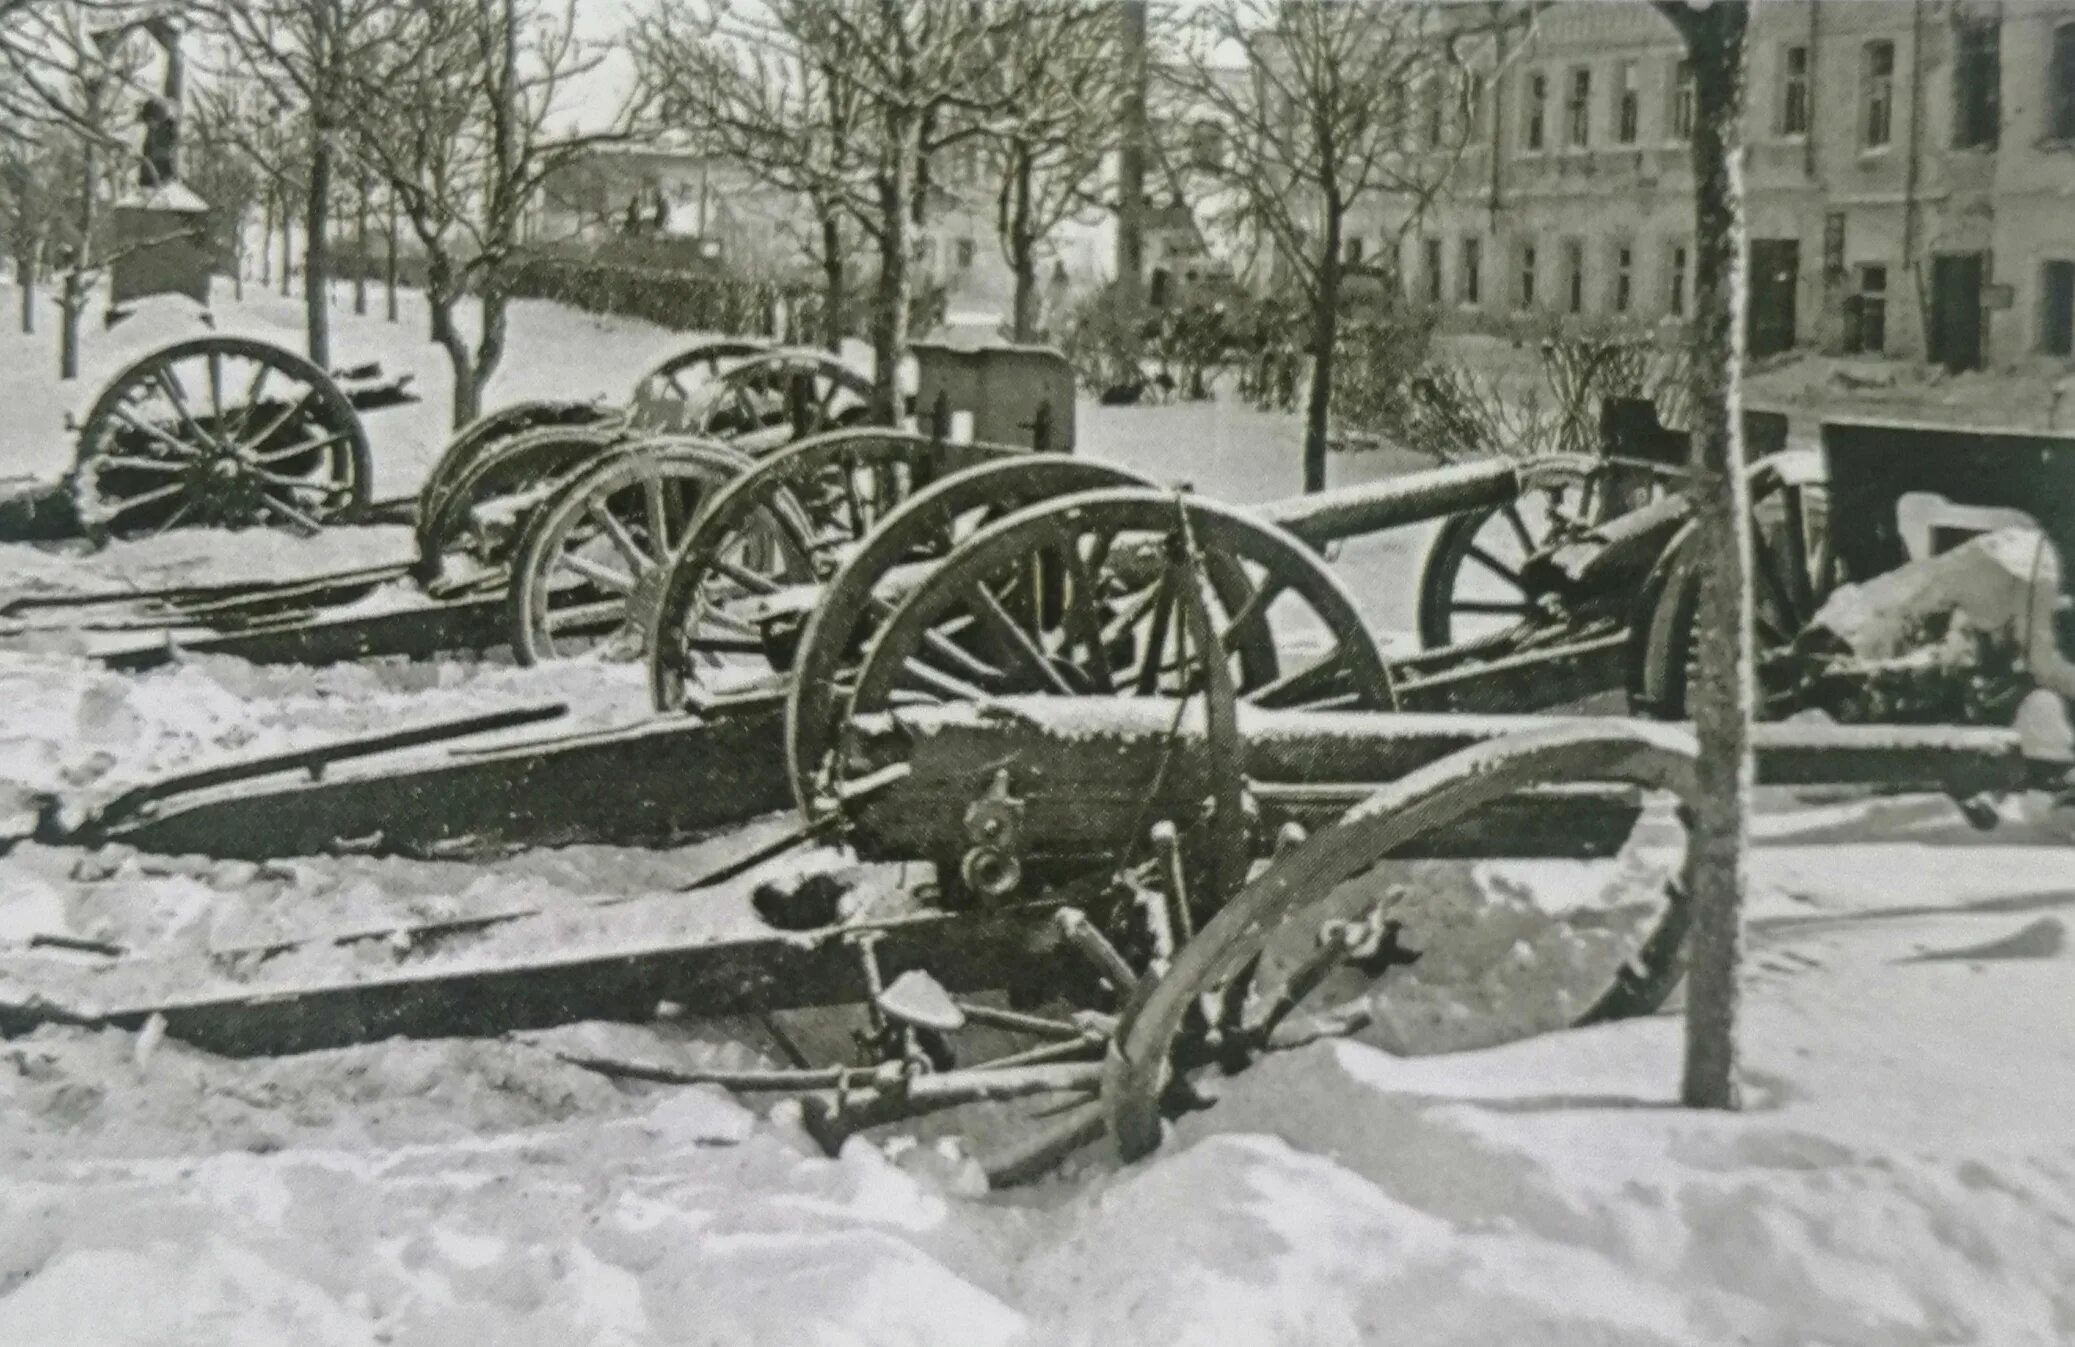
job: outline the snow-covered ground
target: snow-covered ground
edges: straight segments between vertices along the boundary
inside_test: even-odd
[[[2075,1342],[2075,948],[2075,824],[2033,799],[1978,834],[1942,799],[1825,804],[1775,794],[1761,819],[1746,1000],[1746,1111],[1732,1117],[1678,1110],[1678,1015],[1450,1052],[1517,1032],[1574,980],[1554,916],[1609,880],[1609,866],[1429,866],[1406,876],[1461,915],[1402,984],[1401,1011],[1366,1038],[1273,1058],[1230,1082],[1150,1160],[1122,1171],[1098,1152],[1036,1189],[987,1196],[940,1132],[912,1146],[882,1134],[825,1160],[790,1115],[704,1089],[613,1084],[556,1056],[573,1045],[657,1060],[752,1052],[749,1028],[591,1025],[503,1040],[392,1042],[272,1061],[231,1062],[144,1035],[53,1028],[0,1044],[0,1344],[1032,1344],[1360,1343],[1844,1347]],[[567,700],[587,725],[639,716],[644,696],[634,670],[517,669],[496,660],[309,671],[196,659],[139,677],[106,673],[59,646],[0,656],[0,787],[109,790],[175,767],[502,705]],[[755,833],[659,854],[586,847],[483,864],[328,858],[253,867],[21,846],[0,859],[0,949],[59,932],[159,952],[220,951],[303,933],[531,908],[571,915],[602,899],[683,921],[678,882]],[[1222,406],[1082,410],[1082,450],[1238,502],[1284,495],[1296,485],[1295,422]],[[0,587],[16,590],[222,578],[363,563],[409,545],[392,531],[361,529],[310,540],[195,534],[107,550],[0,548]],[[50,337],[0,336],[0,475],[62,472],[62,422],[116,366],[180,326],[170,307],[153,307],[90,341],[85,379],[57,388]],[[526,304],[493,398],[618,394],[680,336]],[[338,359],[416,371],[425,402],[369,418],[384,494],[410,491],[445,437],[445,375],[414,311],[396,328],[339,311]],[[1424,537],[1413,530],[1348,549],[1338,563],[1374,625],[1402,632]],[[220,323],[296,345],[296,303],[251,291]],[[1335,461],[1350,479],[1406,466],[1380,453]]]

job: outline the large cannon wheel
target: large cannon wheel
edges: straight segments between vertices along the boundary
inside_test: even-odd
[[[1062,455],[1029,455],[978,464],[940,480],[912,497],[877,526],[822,591],[807,620],[794,658],[787,707],[788,763],[796,798],[804,810],[812,810],[816,778],[833,743],[850,695],[855,666],[869,640],[897,604],[900,594],[882,589],[899,568],[924,566],[939,561],[984,526],[1041,500],[1107,487],[1151,485],[1130,470]]]
[[[1819,454],[1791,451],[1763,460],[1751,468],[1753,596],[1760,715],[1775,717],[1792,712],[1792,672],[1782,657],[1842,579],[1831,538],[1828,495]],[[1648,577],[1634,607],[1626,655],[1627,687],[1632,713],[1674,720],[1688,718],[1687,692],[1698,651],[1697,631],[1703,573],[1696,525],[1689,523],[1675,536]]]
[[[944,475],[978,462],[1026,451],[942,441],[905,431],[859,428],[816,436],[773,453],[717,497],[673,560],[658,609],[650,664],[652,697],[658,710],[682,710],[688,686],[715,664],[713,655],[739,644],[743,653],[770,649],[758,636],[758,625],[739,616],[745,603],[753,608],[786,587],[825,580],[876,525],[922,487]],[[756,565],[743,549],[756,546],[779,567],[775,570]],[[786,544],[777,553],[769,549],[775,540]]]
[[[1199,609],[1212,627],[1239,701],[1267,708],[1388,708],[1394,700],[1385,664],[1348,593],[1316,554],[1288,532],[1227,506],[1143,488],[1119,488],[1075,495],[1035,505],[986,528],[958,548],[903,601],[873,640],[859,669],[845,720],[916,703],[987,700],[1017,694],[1189,696],[1205,690],[1207,664],[1192,614]],[[848,756],[840,749],[830,757],[831,784],[839,787]]]
[[[869,415],[872,393],[870,381],[854,367],[825,352],[803,349],[783,349],[756,356],[726,370],[701,391],[699,402],[688,415],[685,430],[725,441],[740,441],[753,453],[827,431],[860,423]]]
[[[355,517],[368,503],[372,472],[368,443],[357,413],[329,375],[300,356],[266,343],[236,336],[208,335],[171,344],[138,360],[117,374],[92,405],[80,432],[70,485],[82,526],[92,537],[135,537],[189,525],[242,526],[276,524],[308,532]]]
[[[1354,998],[1332,1003],[1332,973],[1348,963],[1380,975],[1394,963],[1399,927],[1392,913],[1403,891],[1373,895],[1349,884],[1413,840],[1488,803],[1530,787],[1585,782],[1630,783],[1692,801],[1694,746],[1679,730],[1630,722],[1579,722],[1524,733],[1464,749],[1385,786],[1334,825],[1276,859],[1221,908],[1177,953],[1164,974],[1142,979],[1110,1043],[1102,1087],[1103,1110],[1112,1139],[1125,1160],[1137,1159],[1159,1146],[1166,1111],[1203,1102],[1186,1077],[1215,1063],[1232,1072],[1263,1051],[1360,1026],[1370,994],[1365,975]],[[1574,1022],[1589,1023],[1649,1012],[1662,1004],[1678,981],[1679,953],[1691,913],[1676,886],[1624,933],[1598,912],[1587,934],[1605,948],[1606,989]],[[1414,927],[1406,940],[1416,951],[1422,940]]]
[[[596,425],[548,426],[488,442],[447,486],[436,509],[415,521],[419,576],[428,582],[440,576],[444,558],[457,551],[472,551],[487,565],[502,560],[506,547],[516,542],[517,521],[487,549],[484,539],[474,537],[476,510],[494,500],[530,494],[543,497],[571,473],[631,442],[634,438],[625,424],[615,421]]]
[[[618,419],[619,412],[597,401],[535,400],[514,404],[482,415],[451,436],[417,494],[416,517],[420,522],[440,516],[456,483],[471,473],[479,461],[499,445],[535,430],[593,427]]]
[[[739,457],[711,444],[665,441],[638,442],[573,475],[531,518],[514,556],[508,608],[512,649],[522,666],[591,652],[626,661],[643,655],[663,574],[702,508],[742,470]]]
[[[751,338],[727,338],[699,342],[673,353],[645,372],[632,388],[627,404],[630,417],[645,429],[666,433],[684,429],[695,410],[702,407],[704,394],[725,372],[748,360],[760,357],[772,351],[770,343]]]
[[[1539,611],[1531,582],[1522,574],[1530,557],[1643,502],[1677,471],[1627,463],[1574,477],[1561,477],[1506,504],[1469,511],[1449,518],[1437,533],[1422,565],[1417,611],[1420,640],[1424,649],[1438,649],[1494,637],[1533,620]]]

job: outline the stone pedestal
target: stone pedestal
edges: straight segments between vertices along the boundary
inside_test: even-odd
[[[117,305],[142,297],[165,293],[183,294],[205,305],[209,299],[212,257],[206,234],[206,204],[179,182],[133,192],[116,203],[113,214],[115,260],[111,268],[111,303]]]

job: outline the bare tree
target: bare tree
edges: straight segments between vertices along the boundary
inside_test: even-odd
[[[1690,379],[1693,418],[1691,491],[1702,575],[1698,667],[1691,699],[1700,755],[1687,880],[1695,915],[1690,971],[1682,1100],[1692,1107],[1737,1107],[1737,1019],[1749,850],[1748,818],[1754,773],[1749,730],[1755,711],[1750,500],[1741,422],[1747,267],[1741,130],[1745,108],[1745,48],[1751,6],[1742,0],[1690,5],[1683,0],[1659,0],[1659,6],[1687,44],[1694,76],[1695,116],[1691,150],[1695,185],[1695,327]]]
[[[803,117],[818,116],[806,92],[814,80],[840,82],[855,113],[842,138],[825,142],[832,156],[820,164],[814,180],[861,229],[877,257],[869,329],[874,355],[874,416],[889,424],[899,416],[898,367],[907,344],[914,287],[913,250],[930,195],[930,158],[967,139],[990,135],[1029,93],[1029,78],[1006,77],[996,63],[1017,37],[1058,21],[1066,6],[1035,6],[1022,0],[768,0],[754,17],[717,4],[703,12],[708,69],[733,85],[726,108],[730,136],[770,147],[765,160],[798,156],[790,144]],[[688,90],[691,108],[712,111],[717,101]]]
[[[509,307],[523,220],[551,174],[595,146],[628,139],[637,127],[638,105],[629,103],[602,130],[551,132],[566,116],[571,82],[594,69],[605,55],[576,38],[574,0],[552,9],[540,0],[420,0],[408,8],[388,6],[375,48],[382,55],[354,71],[356,144],[365,167],[384,183],[424,253],[431,334],[447,355],[454,374],[452,413],[457,428],[479,415],[483,391],[505,354]],[[462,299],[472,294],[481,306],[477,335],[472,344],[458,320]]]
[[[655,96],[665,119],[692,132],[705,154],[739,164],[765,184],[802,200],[813,218],[813,233],[803,242],[821,275],[823,340],[834,351],[848,332],[848,268],[853,249],[844,226],[852,192],[861,176],[861,91],[846,62],[802,48],[779,25],[744,27],[725,21],[722,10],[707,0],[668,0],[634,29],[634,51],[642,79]]]
[[[126,39],[132,27],[121,12],[78,0],[44,0],[40,3],[18,4],[0,17],[0,61],[9,74],[5,111],[17,131],[65,148],[61,158],[73,180],[67,189],[68,207],[51,215],[62,226],[52,242],[65,267],[60,298],[60,379],[71,380],[79,374],[81,317],[105,263],[103,202],[112,197],[117,176],[134,162],[135,147],[120,137],[146,94],[139,82],[146,55]]]
[[[1098,185],[1125,113],[1128,91],[1121,30],[1115,5],[1088,0],[1048,0],[1054,12],[1011,32],[994,67],[1003,81],[1022,92],[1005,106],[986,142],[986,160],[993,185],[996,235],[1014,279],[1011,315],[1012,339],[1025,343],[1037,337],[1037,264],[1039,248],[1066,220],[1098,202]]]
[[[262,83],[280,105],[298,110],[305,136],[301,201],[304,238],[303,286],[307,348],[311,360],[321,366],[330,364],[328,289],[332,274],[330,222],[342,133],[355,108],[356,72],[390,36],[390,25],[384,21],[396,7],[392,0],[210,0],[206,13],[242,72]]]
[[[1221,160],[1196,166],[1220,184],[1225,222],[1267,245],[1309,310],[1313,365],[1306,412],[1304,490],[1317,492],[1325,484],[1335,340],[1340,322],[1348,225],[1356,210],[1372,202],[1395,213],[1399,240],[1414,227],[1448,181],[1470,137],[1471,60],[1496,23],[1516,21],[1508,15],[1432,0],[1369,4],[1310,0],[1215,0],[1196,15],[1164,77],[1176,121],[1208,120],[1224,129]],[[1235,51],[1244,57],[1243,71],[1228,64]]]

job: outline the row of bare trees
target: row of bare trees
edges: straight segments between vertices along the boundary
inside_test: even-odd
[[[264,234],[281,228],[284,286],[290,242],[300,222],[307,347],[313,360],[328,365],[336,216],[354,220],[356,308],[364,312],[370,216],[379,205],[386,217],[394,313],[395,234],[405,228],[422,259],[431,335],[453,365],[455,423],[473,418],[505,353],[511,283],[524,220],[551,174],[586,150],[636,133],[640,107],[631,101],[580,126],[572,121],[572,87],[598,67],[606,51],[579,38],[576,0],[200,0],[179,10],[194,63],[184,168],[211,206],[213,234],[239,254],[256,208],[264,212]],[[105,208],[124,176],[136,173],[138,116],[153,94],[144,77],[148,54],[106,36],[156,11],[115,0],[5,0],[0,12],[0,212],[24,293],[24,323],[33,323],[33,282],[49,257],[65,258],[63,374],[76,374],[77,319],[105,258]],[[464,300],[477,307],[473,333],[468,330]]]

